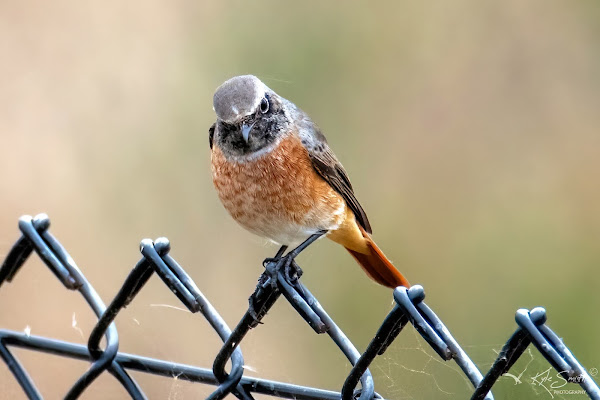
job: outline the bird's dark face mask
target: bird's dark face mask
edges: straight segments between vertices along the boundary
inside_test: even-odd
[[[238,157],[243,156],[247,156],[264,149],[273,143],[284,131],[288,124],[280,102],[273,96],[267,95],[259,105],[257,109],[254,113],[244,117],[233,123],[229,123],[219,120],[216,126],[216,138],[218,145],[225,155]]]

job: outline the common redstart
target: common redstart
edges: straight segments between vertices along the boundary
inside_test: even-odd
[[[291,102],[278,95],[253,75],[232,77],[218,87],[212,100],[217,120],[209,129],[209,140],[211,151],[212,178],[221,202],[234,219],[246,229],[283,246],[279,254],[289,246],[296,246],[324,232],[328,238],[344,246],[373,280],[387,287],[409,286],[408,282],[379,249],[370,236],[372,230],[366,214],[355,195],[347,173],[330,148],[324,135],[308,115]]]

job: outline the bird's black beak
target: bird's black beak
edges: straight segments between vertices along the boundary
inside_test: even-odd
[[[242,124],[241,129],[242,136],[246,143],[248,143],[249,137],[249,135],[252,129],[255,122],[251,123],[252,124],[244,123]]]

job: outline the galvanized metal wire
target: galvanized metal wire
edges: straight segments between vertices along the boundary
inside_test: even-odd
[[[454,360],[473,386],[472,400],[480,399],[493,400],[492,388],[500,376],[509,370],[530,344],[536,347],[549,364],[567,381],[579,385],[591,399],[600,400],[600,388],[561,340],[546,324],[546,311],[540,307],[531,310],[521,309],[516,312],[517,329],[508,339],[491,368],[484,376],[454,338],[439,317],[424,303],[425,295],[423,287],[416,285],[410,288],[399,287],[394,290],[395,306],[384,319],[372,340],[363,353],[356,348],[297,276],[292,279],[285,273],[282,259],[269,261],[250,300],[250,307],[232,331],[182,267],[169,255],[171,243],[165,238],[142,240],[140,247],[142,258],[134,267],[116,295],[107,307],[64,248],[49,232],[50,221],[47,215],[41,214],[35,217],[24,216],[19,219],[20,235],[0,268],[0,285],[11,281],[34,251],[67,289],[79,291],[99,319],[89,337],[87,346],[8,330],[0,329],[0,355],[29,399],[43,399],[42,395],[23,366],[10,350],[15,347],[88,361],[90,366],[65,395],[65,399],[77,399],[103,372],[113,375],[133,399],[147,399],[145,393],[127,371],[133,371],[169,377],[216,386],[207,399],[216,400],[231,394],[239,399],[252,400],[254,394],[264,394],[279,398],[311,400],[323,399],[366,400],[383,398],[375,392],[375,382],[368,368],[377,356],[381,356],[409,323],[444,361]],[[353,366],[344,382],[340,382],[339,392],[244,376],[244,361],[240,346],[249,330],[254,328],[282,295],[317,334],[327,334]],[[119,352],[118,332],[114,321],[119,312],[130,303],[155,273],[191,312],[201,314],[224,343],[211,369],[192,366]],[[107,343],[103,348],[99,345],[103,337]],[[225,370],[228,361],[232,361],[230,371]]]

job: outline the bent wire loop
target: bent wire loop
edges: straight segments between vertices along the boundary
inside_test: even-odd
[[[50,221],[44,213],[33,218],[26,215],[19,220],[19,228],[22,234],[10,251],[0,269],[0,286],[6,281],[10,282],[34,250],[66,288],[79,291],[99,319],[89,337],[87,346],[6,330],[0,330],[0,356],[30,399],[42,399],[41,394],[23,367],[10,351],[9,346],[44,352],[91,362],[91,366],[75,383],[66,395],[66,399],[77,399],[99,375],[106,371],[114,376],[133,399],[146,399],[144,393],[126,371],[130,370],[218,386],[207,399],[222,399],[230,393],[243,400],[253,400],[251,392],[283,398],[307,400],[369,400],[382,397],[375,392],[373,378],[368,368],[378,355],[382,355],[409,322],[443,360],[453,359],[476,388],[471,398],[493,400],[490,390],[502,374],[508,371],[529,345],[533,344],[566,381],[579,384],[591,399],[600,400],[600,389],[558,336],[546,325],[545,309],[518,310],[516,315],[517,329],[505,344],[491,368],[484,377],[433,311],[424,303],[425,293],[421,286],[416,285],[408,289],[399,286],[394,292],[395,305],[385,318],[364,353],[360,353],[325,311],[316,298],[299,280],[299,273],[291,277],[280,253],[266,264],[248,308],[233,332],[184,270],[170,255],[170,243],[165,237],[153,241],[144,238],[140,247],[142,257],[129,274],[116,296],[107,308],[60,243],[48,232]],[[281,294],[317,334],[327,333],[353,366],[339,392],[244,376],[244,362],[239,345],[249,330],[258,326]],[[131,302],[155,272],[185,306],[193,313],[200,311],[224,343],[214,361],[212,370],[118,352],[118,338],[115,320],[119,312]],[[104,350],[99,346],[103,336],[107,340]],[[291,261],[292,270],[299,271],[297,264]],[[231,365],[229,373],[224,369],[230,359]]]
[[[351,400],[359,377],[378,355],[382,355],[409,321],[442,359],[446,361],[454,359],[476,389],[482,379],[482,375],[474,364],[454,339],[443,323],[429,307],[423,302],[425,295],[423,287],[419,285],[414,285],[409,289],[402,287],[395,288],[394,297],[397,304],[385,319],[375,336],[348,376],[342,388],[342,400]],[[490,392],[485,398],[489,400],[494,400]]]
[[[23,264],[34,250],[68,290],[78,290],[99,318],[107,309],[97,293],[85,278],[71,257],[57,240],[48,231],[51,222],[46,214],[39,214],[34,218],[25,215],[19,219],[19,228],[22,234],[7,256],[0,270],[0,285],[5,281],[10,282]],[[76,382],[66,394],[65,399],[75,399],[104,371],[108,369],[121,383],[132,397],[138,399],[145,398],[135,382],[120,365],[112,363],[118,351],[118,333],[115,325],[110,323],[105,331],[106,347],[103,351],[97,351],[93,353],[91,366]],[[41,395],[21,365],[10,352],[3,341],[0,347],[3,358],[30,398],[41,399]]]
[[[530,344],[533,344],[551,365],[567,382],[578,383],[591,399],[600,400],[600,389],[587,372],[576,359],[558,336],[546,325],[547,317],[545,309],[541,307],[536,307],[530,311],[526,309],[518,309],[515,318],[518,328],[509,339],[500,352],[496,360],[472,396],[471,400],[483,399],[487,393],[501,375],[509,370]]]
[[[152,275],[155,272],[188,309],[193,313],[200,311],[223,340],[227,339],[231,332],[227,325],[207,299],[203,295],[190,277],[173,258],[169,256],[170,244],[167,238],[158,238],[154,243],[149,239],[142,240],[140,250],[143,256],[131,272],[115,297],[92,331],[88,343],[88,347],[92,355],[99,351],[99,343],[105,331],[113,322],[120,310],[128,305],[139,292]],[[240,399],[254,399],[239,383],[243,373],[244,361],[239,347],[232,355],[232,372],[207,399],[214,400],[221,399],[231,392]]]

